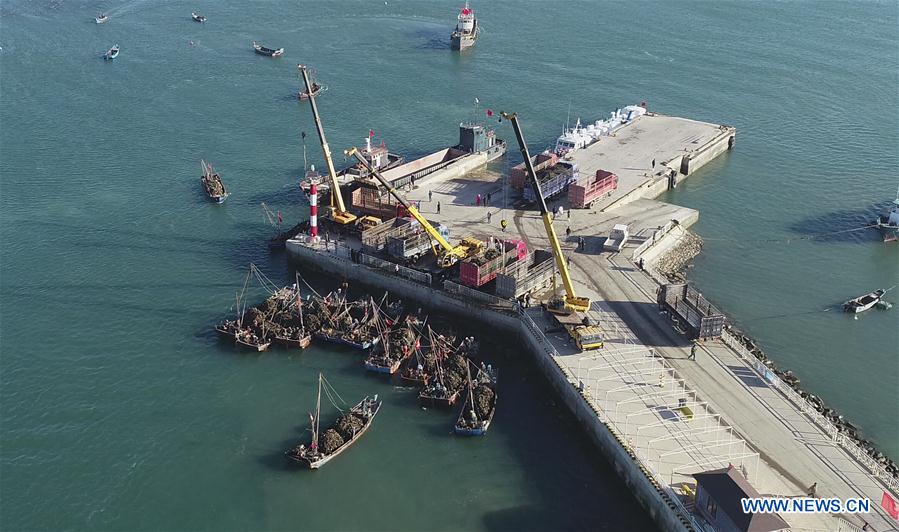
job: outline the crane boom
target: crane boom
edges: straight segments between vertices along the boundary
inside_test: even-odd
[[[504,112],[500,115],[511,122],[523,157],[527,175],[536,196],[544,226],[552,247],[552,251],[566,291],[565,305],[568,309],[585,313],[590,308],[590,300],[576,295],[569,273],[566,260],[562,253],[559,241],[553,227],[551,216],[542,193],[516,113],[509,114]]]
[[[332,218],[339,223],[344,224],[350,223],[354,221],[356,217],[347,211],[343,200],[330,151],[320,118],[315,100],[314,91],[305,65],[299,64],[298,69],[301,74],[305,84],[316,128],[320,141],[331,185],[331,205],[333,209]]]
[[[464,254],[455,248],[420,214],[416,208],[399,194],[383,177],[377,169],[373,168],[369,162],[362,156],[357,148],[353,147],[345,151],[345,155],[355,157],[371,175],[375,177],[400,204],[412,215],[415,220],[419,222],[428,234],[435,240],[446,253],[455,255],[459,258],[464,258]]]

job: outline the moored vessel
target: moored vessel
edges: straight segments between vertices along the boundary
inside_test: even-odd
[[[608,120],[597,120],[592,123],[583,125],[578,117],[574,127],[570,128],[566,126],[556,142],[554,152],[560,157],[588,146],[599,140],[601,137],[610,135],[618,128],[641,116],[647,112],[645,101],[639,105],[630,105],[612,112]]]
[[[496,387],[496,371],[492,366],[483,364],[478,370],[478,378],[472,380],[469,367],[466,397],[454,427],[454,432],[459,435],[474,436],[480,436],[485,434],[489,428],[495,414],[497,398]]]
[[[464,50],[474,45],[479,37],[480,31],[477,20],[467,0],[465,6],[459,11],[457,26],[451,34],[451,50]]]
[[[884,242],[894,242],[899,241],[899,190],[897,190],[897,198],[892,202],[891,207],[888,211],[880,215],[874,224],[880,232]]]
[[[382,404],[377,395],[372,397],[366,396],[342,416],[338,420],[334,425],[324,431],[320,431],[321,401],[323,385],[327,396],[333,402],[333,397],[340,397],[320,372],[318,382],[318,389],[315,410],[310,416],[312,437],[308,446],[303,443],[285,452],[285,456],[290,460],[298,463],[310,469],[316,469],[321,467],[353,445],[370,427]]]

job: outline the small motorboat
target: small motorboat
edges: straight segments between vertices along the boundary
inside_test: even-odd
[[[312,87],[312,96],[318,96],[323,92],[327,90],[327,87],[320,84],[316,82],[313,82]],[[308,100],[310,95],[309,91],[305,89],[301,89],[298,93],[298,98],[301,100]]]
[[[273,57],[278,57],[284,54],[284,48],[274,49],[263,46],[259,44],[255,41],[253,41],[253,45],[254,51],[258,54]]]
[[[105,52],[103,56],[105,60],[110,61],[118,57],[120,51],[118,43]]]
[[[104,14],[106,13],[102,13],[95,17],[95,21],[97,24],[101,24],[107,22],[109,19],[108,15]]]
[[[206,22],[206,17],[196,12],[192,12],[191,16],[194,21],[202,23]]]
[[[879,289],[872,292],[847,301],[843,305],[843,311],[851,313],[860,313],[868,310],[878,304],[883,296],[887,291],[883,289]]]

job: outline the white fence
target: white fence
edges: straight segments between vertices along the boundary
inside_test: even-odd
[[[678,225],[676,221],[671,220],[659,229],[655,230],[650,237],[649,237],[634,250],[632,254],[632,260],[636,261],[642,253],[643,253],[647,250],[663,236],[669,232],[676,225]]]
[[[361,264],[379,269],[393,274],[399,277],[425,285],[430,287],[432,279],[430,274],[405,267],[395,263],[383,260],[373,256],[358,252],[358,260]]]

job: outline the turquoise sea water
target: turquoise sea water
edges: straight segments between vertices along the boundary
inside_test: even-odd
[[[899,251],[862,232],[809,241],[796,238],[861,226],[894,194],[899,153],[897,9],[895,2],[565,2],[498,1],[474,5],[485,31],[476,49],[462,55],[449,53],[447,37],[459,5],[443,1],[252,2],[247,4],[9,0],[0,5],[0,524],[5,529],[556,529],[560,528],[647,529],[652,525],[618,479],[586,442],[516,346],[496,338],[491,357],[502,367],[501,402],[495,425],[483,441],[450,437],[451,414],[419,410],[411,393],[364,374],[352,352],[317,346],[301,354],[241,355],[215,341],[209,326],[228,312],[251,260],[279,283],[292,278],[283,255],[269,256],[259,203],[264,201],[292,221],[305,214],[294,183],[303,166],[298,132],[314,132],[308,108],[296,102],[296,62],[308,63],[330,89],[319,102],[333,151],[362,142],[370,128],[394,150],[412,157],[455,143],[457,121],[470,117],[475,96],[485,108],[519,111],[535,149],[552,144],[569,109],[588,120],[644,98],[659,112],[736,125],[738,148],[696,174],[668,198],[702,211],[698,232],[707,240],[692,279],[780,362],[895,457],[899,455],[896,385],[899,369],[896,310],[870,313],[855,321],[827,307],[871,289],[894,284],[899,276]],[[386,403],[371,432],[341,459],[312,474],[287,469],[279,452],[301,436],[318,371],[323,371],[348,402],[365,393],[381,393]],[[207,203],[197,183],[200,157],[214,162],[233,194],[223,207]],[[251,40],[287,49],[281,60],[253,55]],[[123,52],[109,64],[98,55],[117,42]],[[189,20],[193,8],[210,17],[204,26]],[[102,26],[91,20],[102,9],[112,18]],[[309,160],[322,164],[313,143]]]

